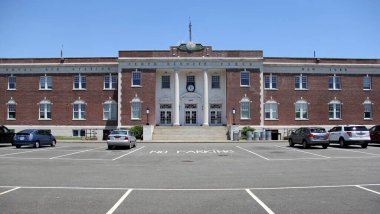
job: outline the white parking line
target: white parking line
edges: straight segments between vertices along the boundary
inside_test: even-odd
[[[112,214],[120,205],[128,196],[133,190],[134,189],[129,189],[117,202],[106,214]]]
[[[357,185],[355,186],[357,187],[367,191],[380,195],[380,192],[375,191],[361,186]]]
[[[332,158],[330,157],[321,155],[309,152],[304,151],[297,149],[284,147],[275,145],[275,147],[276,147],[288,150],[300,152],[313,155],[318,156],[324,158]]]
[[[254,152],[246,149],[242,147],[238,146],[235,146],[240,149],[248,152],[253,154],[266,160],[271,160]]]
[[[75,152],[63,155],[52,157],[48,159],[57,159],[58,158],[72,155],[85,152],[98,149],[100,148],[104,148],[102,147],[99,147],[91,149]]]
[[[130,154],[142,149],[146,147],[144,146],[142,147],[140,147],[140,148],[127,153],[116,158],[112,159],[112,161],[119,159]]]
[[[22,187],[16,187],[14,188],[0,193],[0,195],[1,195],[14,191]]]
[[[35,149],[22,152],[18,152],[6,154],[0,155],[0,157],[11,155],[18,154],[29,153],[33,152],[42,151],[49,150],[50,148],[41,149],[41,148],[39,149]]]
[[[379,156],[380,154],[371,153],[359,151],[345,149],[337,148],[332,148],[330,149],[343,151],[350,152],[355,152],[364,154],[375,155]]]
[[[274,214],[274,212],[264,203],[255,195],[248,189],[246,189],[246,192],[258,203],[265,209],[268,214]]]

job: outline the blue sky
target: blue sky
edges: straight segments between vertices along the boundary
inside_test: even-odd
[[[220,50],[264,50],[264,56],[312,57],[314,49],[318,57],[359,58],[380,58],[380,0],[372,0],[236,0],[232,1],[204,0],[185,1],[181,0],[119,0],[81,0],[0,0],[0,57],[59,57],[62,44],[65,57],[117,56],[119,50],[168,50],[169,46],[176,45],[180,42],[188,40],[188,24],[190,16],[193,24],[193,40]]]

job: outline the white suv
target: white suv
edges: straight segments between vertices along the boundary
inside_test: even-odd
[[[329,134],[329,139],[330,143],[339,143],[340,147],[344,148],[348,145],[361,145],[362,149],[367,147],[369,142],[370,142],[370,136],[369,131],[365,126],[361,125],[339,125],[329,130],[330,136]]]

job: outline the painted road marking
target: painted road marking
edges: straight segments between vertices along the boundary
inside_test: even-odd
[[[344,151],[351,152],[355,152],[365,154],[379,156],[380,154],[371,153],[359,151],[350,150],[346,149],[336,148],[332,148],[330,149]]]
[[[48,159],[54,159],[58,158],[72,155],[85,152],[98,149],[100,148],[104,148],[102,147],[99,147],[91,149],[75,152],[63,155],[52,157]]]
[[[312,153],[310,152],[308,152],[297,149],[284,147],[275,145],[275,147],[276,147],[288,150],[300,152],[313,155],[316,156],[317,156],[324,158],[332,158],[330,157],[321,155]]]
[[[140,150],[146,147],[144,146],[142,147],[140,147],[140,148],[127,153],[116,158],[112,159],[113,161],[121,158],[135,152]]]
[[[235,146],[240,149],[248,152],[253,154],[266,160],[271,160],[254,152],[246,149],[242,147],[238,146]]]
[[[357,185],[355,186],[359,188],[360,188],[373,193],[380,195],[380,192],[375,191],[361,186]]]
[[[208,150],[178,150],[175,152],[173,153],[180,154],[223,154],[234,153],[234,151],[232,150],[225,150],[212,149]],[[148,153],[150,154],[169,154],[169,151],[165,150],[153,150]]]
[[[265,209],[268,214],[274,214],[274,212],[263,202],[255,195],[248,189],[246,189],[246,192],[258,203]]]
[[[117,202],[106,214],[112,214],[120,205],[128,196],[133,190],[134,189],[128,189],[128,190]]]
[[[47,148],[43,149],[39,148],[40,149],[35,149],[27,151],[22,152],[18,152],[6,154],[0,155],[0,157],[11,155],[18,154],[28,153],[40,151],[43,151],[51,149],[52,148]]]
[[[14,191],[22,187],[16,187],[14,188],[0,193],[0,195],[1,195]]]

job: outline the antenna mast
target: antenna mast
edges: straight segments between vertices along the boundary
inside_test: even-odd
[[[189,40],[191,43],[192,39],[192,30],[191,17],[189,17]]]

